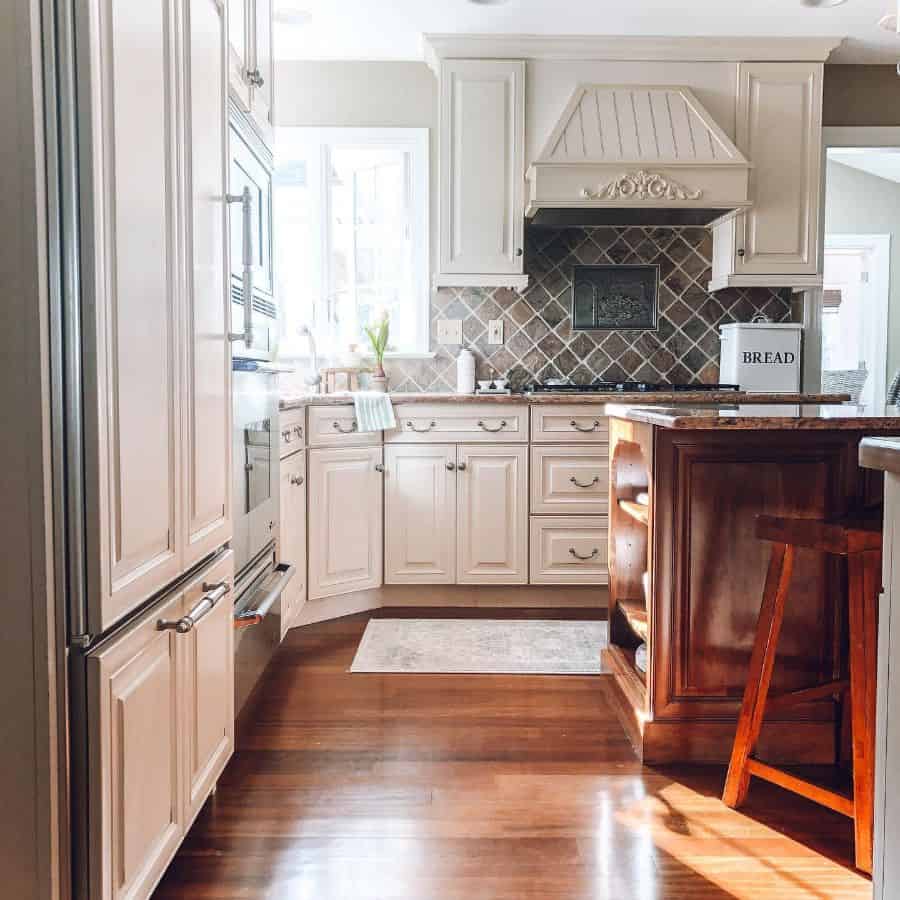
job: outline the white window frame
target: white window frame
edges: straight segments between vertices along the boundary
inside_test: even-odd
[[[281,126],[278,131],[291,132],[302,131],[311,143],[317,142],[320,150],[309,162],[309,187],[312,204],[321,211],[318,230],[320,260],[312,290],[320,302],[329,289],[327,280],[331,255],[331,237],[327,164],[329,149],[335,145],[342,147],[366,147],[389,146],[403,149],[409,154],[410,222],[413,267],[414,311],[414,346],[387,353],[388,358],[408,359],[433,357],[429,344],[430,300],[430,165],[429,157],[430,137],[428,127],[327,127]],[[288,352],[294,358],[301,357],[290,352],[296,344],[291,335],[285,335]],[[326,352],[334,353],[347,348],[325,348]]]

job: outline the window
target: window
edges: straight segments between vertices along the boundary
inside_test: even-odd
[[[277,293],[283,313],[282,356],[300,356],[306,352],[306,342],[298,336],[298,328],[308,324],[322,353],[338,356],[354,344],[367,351],[363,328],[386,311],[391,319],[391,349],[399,354],[428,352],[428,186],[428,129],[278,128],[274,201]]]

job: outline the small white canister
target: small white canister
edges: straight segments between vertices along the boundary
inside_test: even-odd
[[[468,349],[462,348],[457,359],[457,387],[456,392],[459,394],[473,394],[475,391],[475,358],[472,352]]]
[[[755,322],[751,323],[730,323],[720,327],[721,348],[719,381],[724,384],[738,384],[742,390],[752,392],[798,392],[800,387],[801,338],[802,328],[800,324]]]

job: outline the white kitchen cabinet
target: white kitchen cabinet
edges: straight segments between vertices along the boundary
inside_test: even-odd
[[[306,454],[303,449],[281,460],[279,561],[293,565],[296,571],[282,594],[281,622],[282,638],[295,619],[306,600],[307,535],[306,476]]]
[[[136,624],[87,658],[88,713],[90,734],[97,737],[90,745],[91,893],[101,900],[140,900],[149,896],[177,849],[185,831],[219,777],[233,750],[233,688],[232,609],[233,557],[230,551]],[[177,621],[195,609],[196,623],[184,633],[160,625]],[[201,615],[198,603],[208,597],[211,608]]]
[[[753,164],[750,174],[750,198],[753,204],[748,211],[717,223],[713,229],[714,244],[711,289],[746,286],[815,286],[822,283],[818,267],[823,65],[819,63],[781,62],[752,62],[739,65],[736,144]]]
[[[396,444],[385,447],[385,583],[390,584],[454,584],[456,579],[456,467],[457,453],[455,445],[417,444]]]
[[[339,449],[315,449],[309,451],[309,599],[314,600],[379,587],[382,583],[383,551],[383,449],[379,446]]]
[[[224,145],[225,40],[223,10],[216,0],[189,3],[92,0],[85,20],[79,62],[88,75],[78,101],[85,125],[80,137],[85,171],[82,199],[85,465],[88,578],[87,629],[98,634],[165,587],[184,570],[230,538],[230,357],[225,332]]]
[[[472,60],[450,59],[440,62],[439,184],[439,267],[434,284],[526,287],[527,279],[523,272],[524,188],[524,102],[525,62],[513,60]]]
[[[180,614],[187,617],[215,590],[221,595],[209,612],[201,616],[186,634],[178,636],[181,652],[180,667],[184,674],[181,734],[185,758],[185,828],[189,828],[231,756],[234,748],[234,700],[233,595],[231,591],[234,574],[233,553],[228,552],[184,588]]]
[[[184,214],[188,266],[183,326],[179,331],[185,352],[183,415],[186,459],[184,482],[186,538],[185,567],[195,564],[231,537],[231,463],[230,390],[231,362],[227,338],[229,309],[225,248],[227,213],[222,199],[227,183],[226,29],[224,11],[217,0],[194,0],[186,7],[189,26],[189,99],[186,138],[190,151],[185,197],[190,200]]]
[[[528,451],[526,446],[472,444],[459,446],[457,453],[457,584],[525,584],[528,580]]]
[[[273,29],[273,8],[271,0],[228,0],[229,30],[228,72],[232,97],[241,109],[248,114],[267,145],[271,147],[273,135],[272,127],[273,67],[272,39]]]

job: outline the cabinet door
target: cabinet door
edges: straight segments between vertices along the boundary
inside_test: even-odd
[[[228,586],[228,592],[220,596],[210,611],[198,618],[193,628],[179,638],[184,677],[183,682],[184,700],[181,732],[185,761],[185,828],[189,827],[233,753],[234,745],[234,686],[233,607],[234,557],[230,550],[184,588],[181,613],[185,616],[197,609],[201,601],[221,594],[220,585]]]
[[[740,275],[815,274],[817,269],[821,150],[822,65],[817,63],[741,63],[739,71],[739,90],[737,124],[737,144],[753,164],[750,174],[750,191],[753,207],[736,222],[736,273]]]
[[[251,112],[264,137],[271,143],[273,123],[271,119],[273,92],[273,78],[274,74],[272,33],[273,29],[273,0],[255,0],[253,13],[254,31],[254,47],[253,70],[254,84],[251,89]]]
[[[523,270],[524,124],[524,61],[445,60],[440,67],[440,272],[450,274],[521,274]]]
[[[177,127],[175,5],[171,0],[98,0],[90,6],[89,39],[81,43],[90,68],[90,81],[79,99],[85,108],[85,186],[83,202],[85,345],[84,349],[88,469],[87,512],[89,523],[89,629],[97,634],[173,580],[182,571],[179,472],[181,445],[176,315],[180,285],[178,241]]]
[[[231,538],[231,424],[230,357],[227,337],[229,308],[225,249],[226,221],[225,203],[227,146],[225,21],[223,11],[217,0],[194,0],[187,4],[189,72],[186,136],[190,149],[185,195],[191,202],[184,212],[188,269],[182,334],[186,350],[184,386],[185,455],[184,487],[186,539],[185,568],[201,559]]]
[[[306,453],[302,450],[281,461],[280,525],[279,534],[279,562],[294,564],[296,572],[282,594],[282,636],[291,625],[306,599],[307,526],[306,487]]]
[[[246,73],[250,70],[251,30],[251,17],[254,0],[227,0],[228,14],[228,39],[229,49],[228,58],[229,80],[231,94],[243,110],[250,111],[250,88]]]
[[[91,895],[102,900],[148,897],[177,849],[185,830],[179,721],[183,686],[177,662],[181,637],[173,631],[157,631],[157,618],[178,618],[183,598],[178,593],[154,615],[98,653],[89,657],[87,664],[90,747]]]
[[[462,445],[458,449],[457,510],[457,582],[473,584],[525,584],[528,578],[528,494],[527,447],[506,446]]]
[[[309,596],[311,600],[378,587],[382,582],[383,548],[383,483],[381,446],[368,448],[311,450],[309,461]]]
[[[385,582],[389,584],[451,584],[455,582],[456,529],[456,448],[452,445],[392,445],[385,448]]]

